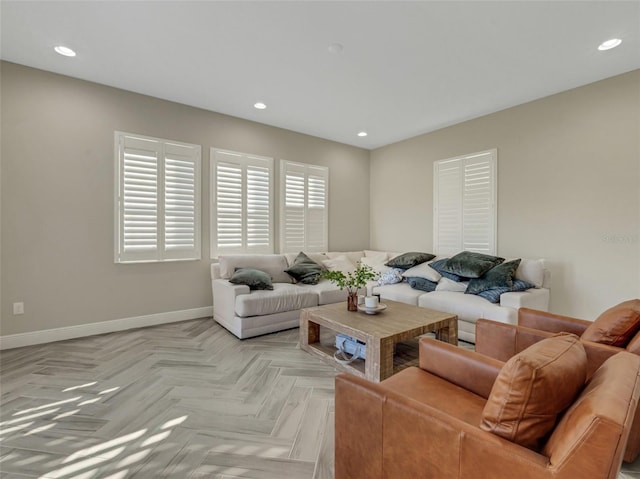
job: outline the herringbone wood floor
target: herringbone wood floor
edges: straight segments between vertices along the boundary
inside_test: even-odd
[[[37,477],[45,479],[202,478],[297,478],[333,478],[334,369],[298,349],[298,329],[240,341],[209,318],[0,352],[1,384],[0,423],[0,478],[10,479]],[[640,461],[630,467],[624,477],[640,479]]]

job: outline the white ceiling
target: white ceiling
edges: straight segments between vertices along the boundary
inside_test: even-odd
[[[387,1],[290,1],[286,2],[212,1],[1,1],[1,57],[5,60],[345,143],[371,149],[635,69],[640,68],[640,1]],[[623,39],[622,46],[607,52],[597,51],[598,44],[614,36]],[[76,58],[61,57],[52,50],[60,43],[77,51]],[[256,101],[266,102],[268,109],[260,111],[252,108]],[[333,42],[344,46],[339,54],[328,51]],[[370,133],[365,139],[355,136],[361,129]]]

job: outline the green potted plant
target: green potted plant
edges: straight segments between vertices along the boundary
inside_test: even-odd
[[[324,270],[321,276],[328,279],[337,285],[341,290],[346,288],[348,292],[347,305],[349,311],[357,311],[358,300],[357,299],[358,290],[366,286],[368,281],[376,279],[378,275],[370,266],[358,262],[355,270],[346,274],[338,270]]]

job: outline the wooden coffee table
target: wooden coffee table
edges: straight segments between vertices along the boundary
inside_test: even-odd
[[[457,316],[450,314],[398,302],[384,300],[388,308],[377,315],[369,315],[362,312],[348,312],[346,302],[330,304],[301,310],[300,323],[300,347],[340,370],[359,376],[374,382],[379,382],[397,372],[394,368],[394,347],[396,343],[418,337],[429,332],[435,332],[437,339],[457,345]],[[321,326],[337,333],[343,333],[364,342],[366,346],[366,360],[358,360],[346,365],[335,362],[334,355],[336,349],[333,345],[321,342]]]

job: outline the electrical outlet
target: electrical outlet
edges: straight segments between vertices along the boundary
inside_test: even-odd
[[[16,315],[20,315],[24,314],[24,303],[22,302],[15,302],[17,303],[13,303],[13,314]]]

